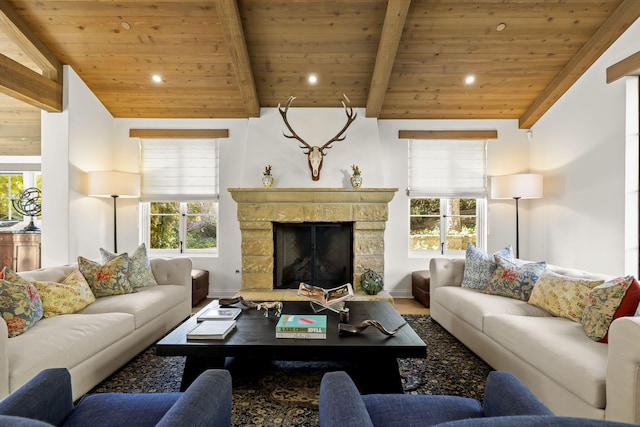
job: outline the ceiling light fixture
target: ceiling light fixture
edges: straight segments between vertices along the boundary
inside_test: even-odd
[[[500,32],[504,30],[506,28],[506,24],[504,23],[498,23],[496,27],[496,31]]]
[[[469,85],[475,82],[475,76],[473,75],[467,75],[469,76],[465,77],[465,84]]]
[[[317,75],[313,74],[310,74],[308,77],[308,82],[311,84],[316,84],[318,80]]]
[[[130,23],[126,21],[121,21],[120,25],[123,29],[128,30],[130,30],[132,27]]]
[[[156,83],[161,83],[162,81],[162,77],[159,75],[156,74],[152,75],[152,80]]]

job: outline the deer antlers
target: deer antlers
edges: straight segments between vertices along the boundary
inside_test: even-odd
[[[278,103],[278,110],[282,117],[284,122],[291,134],[282,133],[287,138],[298,140],[302,144],[299,147],[306,150],[305,153],[307,156],[312,175],[312,180],[316,181],[319,180],[323,159],[326,154],[324,150],[332,148],[331,143],[338,141],[343,141],[346,137],[344,133],[351,124],[357,118],[357,112],[354,112],[349,99],[344,93],[343,96],[344,100],[340,100],[343,106],[347,117],[347,121],[343,128],[331,139],[321,146],[312,146],[300,137],[293,129],[289,123],[287,117],[288,110],[292,103],[297,98],[290,96],[284,109]]]

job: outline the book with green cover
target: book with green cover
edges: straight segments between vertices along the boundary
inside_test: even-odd
[[[282,314],[276,327],[276,338],[292,338],[315,339],[326,339],[327,320],[326,315],[294,315]]]

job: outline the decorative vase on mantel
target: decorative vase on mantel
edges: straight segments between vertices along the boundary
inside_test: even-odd
[[[352,170],[352,175],[350,178],[350,182],[353,189],[357,189],[361,187],[362,183],[362,178],[361,171],[357,165],[353,165],[351,166]]]
[[[264,172],[263,171],[262,183],[265,188],[270,188],[273,186],[274,182],[274,178],[272,174],[271,173],[272,167],[273,166],[270,165],[266,166]]]

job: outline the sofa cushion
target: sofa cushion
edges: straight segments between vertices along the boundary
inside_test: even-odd
[[[43,306],[43,317],[50,317],[63,314],[70,314],[79,311],[95,301],[96,299],[83,275],[76,269],[61,283],[46,281],[34,281],[32,282],[36,287],[41,298]]]
[[[484,329],[484,318],[489,315],[496,314],[508,314],[520,316],[534,316],[551,317],[551,314],[535,306],[531,305],[524,301],[495,295],[485,294],[478,290],[451,286],[445,286],[434,289],[434,300],[451,312],[475,328],[481,331]]]
[[[81,272],[89,284],[96,298],[113,295],[127,294],[133,292],[128,279],[128,267],[129,261],[128,254],[125,253],[107,262],[103,265],[80,256],[78,258],[78,266]]]
[[[157,285],[151,269],[150,260],[147,254],[145,243],[143,243],[133,252],[135,253],[129,255],[128,276],[130,284],[134,289],[137,288]],[[118,255],[103,248],[100,248],[101,260],[103,264],[117,257]]]
[[[6,267],[4,270],[4,279],[0,280],[0,314],[6,323],[8,330],[8,337],[12,338],[24,333],[35,325],[43,317],[43,309],[41,300],[36,288],[33,284],[22,278]]]
[[[64,265],[44,268],[36,270],[18,272],[17,274],[27,280],[32,281],[36,280],[41,281],[51,281],[60,283],[74,271],[78,268],[77,265],[73,265]]]
[[[95,302],[80,312],[86,314],[119,312],[122,313],[129,313],[135,317],[135,327],[139,328],[164,313],[175,307],[178,303],[186,298],[185,287],[177,285],[161,285],[142,288],[137,289],[137,292],[130,294],[109,296],[97,299]]]
[[[81,399],[76,408],[64,422],[64,427],[111,426],[155,426],[183,394],[176,392],[167,393],[98,393],[90,395],[86,395]],[[185,413],[185,417],[189,416]]]
[[[513,298],[525,301],[529,299],[532,290],[541,273],[543,272],[546,266],[545,262],[517,264],[501,256],[496,256],[497,267],[494,273],[484,291],[485,293]]]
[[[556,317],[535,317],[500,315],[491,315],[484,318],[485,334],[549,378],[553,379],[590,405],[596,408],[604,408],[606,403],[606,387],[608,346],[589,339],[584,333],[580,324],[564,318]]]
[[[592,280],[575,278],[558,274],[551,271],[545,270],[540,276],[531,293],[528,303],[539,307],[547,311],[555,316],[563,317],[577,322],[581,322],[584,307],[588,298],[590,290],[594,287],[602,284],[605,280]]]
[[[635,280],[634,276],[621,277],[608,281],[601,285],[591,289],[583,314],[582,323],[585,332],[587,336],[596,341],[604,339],[616,312],[626,294],[628,289],[634,284]]]
[[[483,416],[482,408],[480,402],[471,398],[456,396],[438,395],[434,396],[393,394],[372,394],[361,396],[370,418],[374,426],[429,426],[449,421],[472,418],[479,418]]]
[[[77,314],[56,316],[40,320],[28,333],[9,340],[7,348],[8,358],[11,362],[10,380],[10,389],[15,389],[16,385],[25,383],[36,373],[46,368],[54,367],[65,367],[70,369],[84,362],[96,354],[129,335],[134,331],[134,319],[132,315],[124,313],[110,313],[108,314],[91,315]]]
[[[506,247],[492,255],[490,255],[470,243],[467,245],[465,257],[465,267],[461,287],[477,289],[484,289],[487,285],[493,274],[497,266],[494,256],[498,255],[509,259],[513,259],[513,251],[511,246]]]

